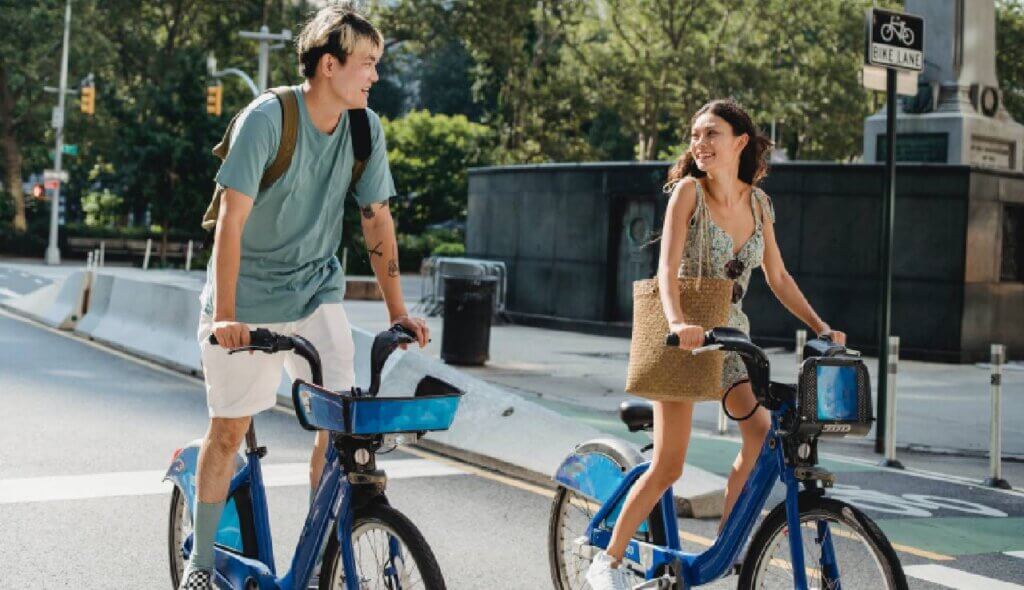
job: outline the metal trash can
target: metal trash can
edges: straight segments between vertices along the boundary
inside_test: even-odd
[[[441,357],[447,364],[462,365],[483,365],[489,358],[489,345],[491,324],[497,279],[493,277],[477,277],[473,278],[444,276],[443,328],[441,348]]]

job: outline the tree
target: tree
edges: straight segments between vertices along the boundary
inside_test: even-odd
[[[997,0],[996,5],[997,17],[996,32],[997,52],[996,56],[997,72],[1006,108],[1014,119],[1024,123],[1024,4],[1018,0]]]
[[[396,222],[402,231],[408,233],[420,233],[430,224],[450,220],[464,220],[466,215],[469,168],[490,163],[493,141],[492,133],[487,127],[470,121],[463,115],[435,115],[425,111],[414,111],[399,119],[382,121],[388,143],[388,158],[398,189],[403,196],[394,208]]]

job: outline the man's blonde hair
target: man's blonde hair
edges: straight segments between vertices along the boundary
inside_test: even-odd
[[[348,56],[352,54],[360,41],[365,40],[376,48],[383,48],[384,40],[378,29],[356,10],[351,3],[346,2],[325,7],[318,11],[303,27],[296,40],[296,49],[302,75],[308,79],[315,76],[318,63],[324,54],[332,55],[344,64]]]

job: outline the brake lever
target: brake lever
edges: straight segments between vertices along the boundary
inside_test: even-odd
[[[230,349],[228,352],[229,355],[241,352],[245,352],[260,351],[269,354],[271,354],[275,352],[273,348],[268,347],[250,346],[241,347]]]
[[[691,354],[694,356],[707,352],[718,350],[724,347],[722,344],[710,344],[712,345],[702,346],[691,350]]]

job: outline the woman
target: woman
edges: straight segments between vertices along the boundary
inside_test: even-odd
[[[845,336],[820,319],[786,270],[773,232],[774,212],[769,197],[756,186],[768,172],[764,156],[771,145],[739,105],[731,100],[715,100],[698,109],[691,121],[690,147],[670,171],[666,191],[671,193],[663,228],[658,277],[662,304],[671,331],[679,337],[681,349],[690,350],[701,346],[706,328],[684,322],[676,277],[697,275],[702,229],[708,243],[703,275],[735,280],[728,324],[749,334],[749,321],[741,306],[753,269],[761,265],[771,291],[786,308],[819,335],[830,334],[837,343],[845,344]],[[629,541],[663,494],[682,474],[691,429],[693,401],[654,401],[654,448],[651,468],[634,485],[617,520],[609,547],[597,555],[585,576],[594,590],[623,590],[631,587],[628,574],[618,567]],[[727,481],[721,529],[756,461],[770,425],[770,415],[763,407],[753,411],[756,403],[743,363],[734,352],[726,355],[721,382],[730,415],[751,417],[739,422],[742,444]]]

